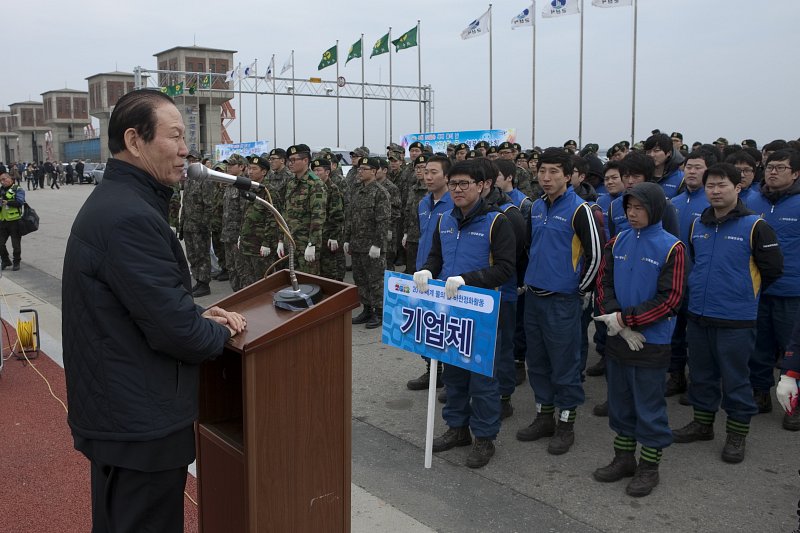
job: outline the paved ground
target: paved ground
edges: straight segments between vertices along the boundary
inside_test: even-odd
[[[546,443],[522,443],[514,440],[514,433],[533,419],[533,396],[527,383],[514,394],[515,413],[503,426],[497,442],[497,455],[487,467],[474,472],[462,466],[469,449],[463,448],[435,455],[432,470],[423,469],[426,393],[407,391],[404,382],[424,369],[418,357],[380,344],[379,331],[356,326],[353,332],[353,530],[358,531],[436,531],[693,532],[697,531],[790,532],[796,523],[795,512],[800,491],[797,461],[799,435],[782,430],[778,411],[754,418],[746,459],[741,465],[727,465],[718,458],[724,439],[724,416],[716,422],[717,438],[710,442],[676,445],[665,450],[661,470],[661,485],[646,499],[626,497],[623,482],[602,486],[591,479],[592,470],[607,463],[612,456],[611,443],[613,437],[606,420],[591,416],[590,407],[604,398],[605,384],[603,378],[589,378],[586,384],[587,402],[576,423],[576,444],[568,454],[557,457],[546,454]],[[29,305],[54,310],[43,319],[45,350],[57,359],[60,352],[60,281],[65,240],[72,219],[92,187],[87,185],[31,192],[28,198],[43,218],[40,231],[23,239],[23,268],[18,272],[4,271],[11,292],[7,306],[11,316],[21,307]],[[677,427],[690,421],[691,409],[669,400],[670,422]],[[212,282],[212,296],[200,299],[201,304],[210,304],[231,292],[226,283]],[[436,434],[444,430],[438,414]],[[590,354],[590,365],[597,357]]]

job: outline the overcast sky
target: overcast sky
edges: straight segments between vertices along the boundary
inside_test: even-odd
[[[406,0],[402,2],[296,0],[290,3],[252,0],[176,2],[149,0],[122,3],[79,0],[70,2],[48,1],[35,8],[47,17],[35,16],[31,3],[4,1],[3,59],[4,83],[0,84],[0,108],[29,99],[40,101],[42,92],[63,88],[87,90],[86,76],[117,69],[130,72],[135,66],[156,69],[154,53],[170,48],[190,45],[237,50],[234,61],[247,65],[256,59],[261,74],[274,53],[278,70],[294,48],[296,78],[335,79],[335,65],[317,73],[321,54],[340,40],[340,74],[352,82],[361,81],[360,59],[344,65],[348,47],[364,33],[366,82],[388,81],[388,54],[368,59],[372,44],[392,26],[393,39],[421,21],[422,83],[434,87],[434,131],[489,129],[489,37],[462,40],[459,33],[488,9],[488,2],[477,0]],[[639,0],[636,117],[636,140],[646,137],[652,129],[683,132],[685,141],[712,141],[721,135],[736,143],[749,136],[759,142],[800,137],[800,108],[797,104],[799,74],[793,58],[800,47],[800,2],[796,0]],[[585,0],[583,143],[595,142],[604,147],[630,136],[633,9],[629,7],[600,10]],[[578,136],[578,120],[580,16],[541,19],[542,0],[536,4],[536,145],[550,146]],[[531,28],[510,29],[510,20],[530,4],[529,0],[496,0],[493,9],[494,128],[516,128],[518,142],[527,148],[531,143]],[[319,146],[336,144],[336,99],[297,98],[297,141]],[[385,104],[379,102],[366,102],[366,140],[372,151],[382,151],[388,139]],[[351,148],[361,144],[361,101],[341,101],[341,146]],[[394,84],[417,85],[417,49],[411,48],[392,55]],[[394,139],[418,131],[417,105],[395,102],[393,116]],[[291,98],[277,98],[277,146],[292,144]],[[259,98],[259,139],[272,141],[272,96]],[[256,140],[253,95],[245,96],[241,111],[243,141]],[[239,141],[239,127],[236,122],[228,128],[234,142]]]

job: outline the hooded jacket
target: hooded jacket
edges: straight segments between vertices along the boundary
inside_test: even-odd
[[[597,281],[597,299],[601,314],[620,312],[620,317],[624,325],[642,333],[645,337],[645,347],[639,351],[632,351],[620,336],[607,337],[606,354],[625,364],[646,367],[668,367],[670,358],[670,340],[675,327],[675,315],[680,307],[684,295],[685,281],[685,247],[676,237],[663,229],[661,222],[665,210],[670,207],[660,187],[653,183],[640,183],[623,196],[624,206],[631,197],[639,199],[649,214],[649,225],[639,230],[629,229],[621,232],[606,245]]]
[[[664,171],[661,177],[655,180],[662,188],[667,198],[673,198],[679,193],[683,180],[684,172],[679,168],[684,161],[684,156],[677,150],[673,148],[672,153],[669,158],[665,161]]]

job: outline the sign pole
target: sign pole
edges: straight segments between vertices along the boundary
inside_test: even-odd
[[[430,359],[430,376],[428,396],[427,417],[425,449],[424,467],[429,470],[432,466],[432,450],[434,426],[434,418],[437,410],[436,405],[437,388],[438,360],[434,359]]]

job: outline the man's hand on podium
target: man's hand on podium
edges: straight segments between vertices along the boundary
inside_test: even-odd
[[[226,311],[216,306],[214,306],[206,310],[201,316],[208,319],[223,325],[227,327],[232,337],[246,329],[246,320],[244,316],[238,313]]]

